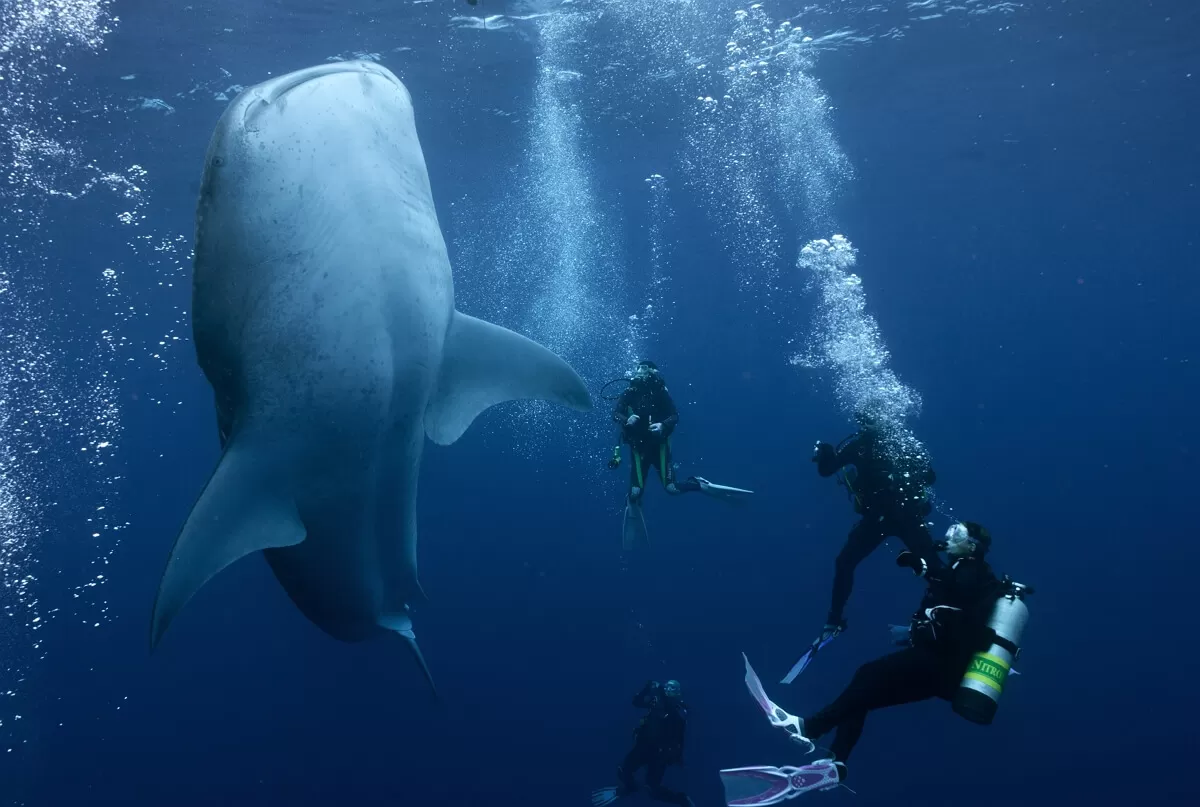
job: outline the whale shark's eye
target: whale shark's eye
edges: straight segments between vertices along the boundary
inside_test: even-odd
[[[217,156],[212,159],[211,163],[213,167],[217,168],[221,167],[224,163],[223,158]]]

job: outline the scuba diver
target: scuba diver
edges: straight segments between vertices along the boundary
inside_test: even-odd
[[[932,509],[927,489],[936,479],[927,456],[918,445],[908,452],[888,440],[881,423],[867,413],[861,412],[855,417],[860,429],[836,447],[824,442],[817,442],[812,459],[822,477],[837,475],[839,484],[847,488],[855,510],[862,518],[850,531],[845,544],[836,559],[830,610],[821,633],[781,682],[790,683],[805,669],[819,651],[847,628],[843,613],[851,594],[855,568],[889,537],[898,537],[910,551],[934,568],[941,564],[925,522]]]
[[[627,550],[638,544],[649,545],[641,504],[648,471],[657,467],[664,490],[673,495],[699,491],[712,497],[730,500],[751,494],[749,490],[719,485],[696,475],[678,482],[672,460],[671,437],[679,420],[678,412],[655,362],[643,359],[638,362],[635,372],[628,379],[616,379],[605,386],[621,381],[628,381],[628,386],[615,399],[612,420],[618,427],[617,441],[607,466],[612,470],[621,465],[621,443],[629,443],[632,459],[629,486],[623,524],[623,547]]]
[[[632,700],[634,707],[650,710],[641,720],[634,734],[634,745],[618,769],[619,786],[597,789],[592,794],[592,807],[604,807],[638,790],[635,773],[644,766],[648,795],[655,800],[685,807],[695,807],[686,794],[663,787],[662,782],[667,766],[681,764],[687,719],[687,708],[681,699],[681,689],[678,680],[669,680],[662,684],[650,680]]]
[[[831,757],[797,768],[752,767],[720,771],[729,803],[750,807],[773,804],[809,791],[833,789],[846,780],[846,762],[862,733],[869,711],[936,698],[951,701],[955,712],[969,721],[986,726],[992,722],[1005,682],[1016,656],[1029,612],[1022,599],[1033,590],[1006,577],[999,580],[985,559],[992,539],[986,529],[970,521],[952,525],[939,545],[952,561],[934,571],[925,560],[909,550],[901,553],[895,562],[927,580],[928,588],[908,626],[892,626],[893,640],[905,648],[860,666],[844,691],[829,705],[804,719],[790,715],[768,699],[747,661],[747,685],[773,725],[784,728],[794,740],[813,752],[815,740],[835,730]]]

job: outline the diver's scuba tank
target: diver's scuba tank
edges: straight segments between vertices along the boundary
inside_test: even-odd
[[[961,681],[953,702],[953,710],[971,722],[984,725],[990,724],[994,718],[1007,676],[1019,652],[1019,646],[1029,613],[1023,597],[1034,592],[1032,588],[1016,582],[1006,576],[1003,580],[1003,592],[996,601],[988,622],[991,644],[987,650],[975,653]]]

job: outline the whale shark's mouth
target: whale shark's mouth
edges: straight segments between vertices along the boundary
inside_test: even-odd
[[[385,68],[369,61],[354,61],[322,65],[288,74],[268,85],[246,106],[242,120],[243,126],[254,131],[254,118],[265,108],[277,103],[290,92],[313,81],[333,75],[352,73],[372,75],[383,79],[402,90],[407,98],[408,93],[403,84]]]
[[[323,65],[300,71],[281,78],[278,83],[271,86],[263,99],[268,103],[276,102],[289,92],[312,81],[332,75],[347,73],[363,73],[377,76],[399,86],[397,81],[389,72],[372,62],[356,61]]]

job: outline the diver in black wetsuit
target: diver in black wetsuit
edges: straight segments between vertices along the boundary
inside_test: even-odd
[[[649,543],[641,506],[648,474],[651,469],[657,468],[664,488],[669,494],[675,495],[697,491],[714,498],[732,502],[752,494],[750,490],[717,484],[699,476],[692,476],[682,481],[677,480],[672,459],[671,437],[679,420],[678,411],[654,362],[642,358],[631,377],[610,382],[628,381],[628,386],[617,396],[611,418],[618,427],[617,442],[608,463],[610,470],[620,467],[622,442],[630,445],[632,457],[630,479],[622,528],[622,544],[626,550]]]
[[[643,359],[639,363],[627,387],[616,400],[611,418],[618,426],[618,438],[608,465],[616,469],[621,461],[621,443],[629,443],[632,454],[629,494],[630,502],[638,502],[644,493],[646,473],[656,467],[665,490],[672,494],[700,491],[701,487],[699,480],[693,477],[681,482],[676,481],[671,454],[670,438],[679,420],[678,411],[654,362]]]
[[[662,783],[667,766],[682,763],[684,740],[687,721],[687,706],[682,702],[679,681],[668,680],[664,685],[650,680],[633,699],[633,706],[649,710],[634,732],[634,745],[618,769],[620,785],[593,791],[592,798],[593,807],[604,807],[638,790],[635,772],[644,767],[648,795],[655,800],[685,807],[693,807],[693,802],[686,794],[666,788]]]
[[[863,517],[852,529],[843,548],[836,559],[831,606],[826,622],[825,632],[839,632],[845,628],[843,611],[851,593],[855,568],[890,536],[898,537],[910,551],[934,568],[941,565],[925,522],[931,510],[926,488],[934,483],[935,475],[923,451],[915,450],[909,456],[889,456],[904,452],[889,449],[878,423],[868,416],[859,415],[860,430],[837,447],[824,443],[817,443],[812,461],[816,463],[820,475],[826,477],[841,473],[840,481],[849,488],[856,511]],[[853,466],[853,473],[842,471],[848,466]]]
[[[904,649],[862,665],[848,686],[831,704],[801,721],[800,732],[813,741],[836,729],[836,736],[831,746],[840,781],[845,779],[845,762],[860,737],[869,711],[935,698],[953,700],[974,653],[988,649],[993,639],[987,623],[997,600],[1009,584],[998,579],[984,557],[992,541],[986,529],[968,522],[951,529],[943,545],[952,563],[933,570],[915,552],[903,551],[895,562],[928,580],[928,589],[901,643],[909,645]]]

